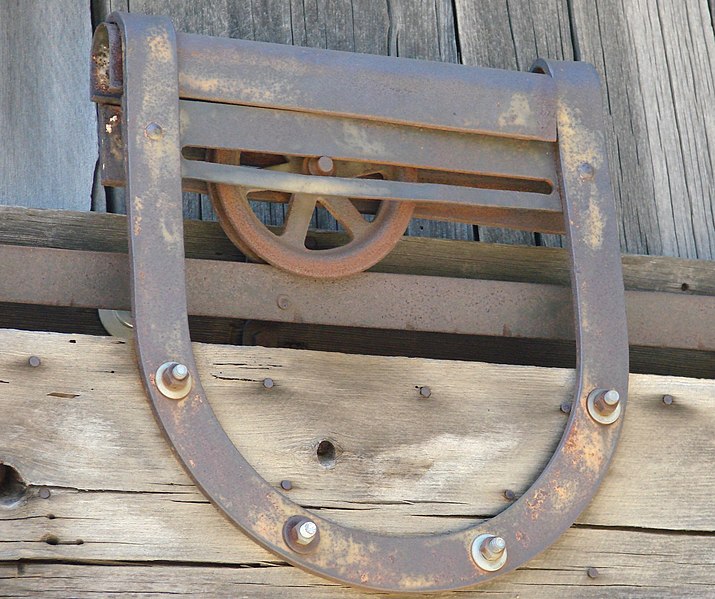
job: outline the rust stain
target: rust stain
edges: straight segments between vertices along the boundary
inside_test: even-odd
[[[498,123],[499,127],[526,127],[532,120],[532,112],[528,96],[523,93],[513,93],[510,104],[507,110],[502,113],[498,118]]]

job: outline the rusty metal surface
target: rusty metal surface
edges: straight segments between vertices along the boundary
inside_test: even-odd
[[[187,259],[185,263],[189,315],[279,322],[452,333],[538,339],[574,340],[573,315],[569,289],[552,285],[409,275],[369,273],[335,281],[314,281],[288,274],[266,265]],[[121,310],[130,309],[129,266],[126,254],[13,246],[0,246],[0,277],[5,283],[0,289],[0,302]],[[628,337],[632,346],[687,349],[715,351],[715,330],[701,324],[715,320],[715,297],[662,292],[626,291]],[[373,309],[378,300],[380,310]]]
[[[623,410],[627,392],[628,361],[624,302],[614,207],[609,182],[600,118],[598,81],[592,68],[576,64],[543,63],[540,67],[551,75],[512,75],[453,67],[440,71],[440,88],[428,85],[436,67],[407,62],[392,66],[388,59],[357,59],[352,55],[338,55],[182,35],[178,67],[174,31],[169,19],[116,14],[109,18],[119,26],[123,37],[123,109],[133,309],[137,349],[143,380],[158,419],[178,458],[213,503],[260,544],[292,563],[327,578],[360,587],[385,591],[430,592],[471,586],[515,568],[551,544],[573,522],[592,497],[608,467],[623,419],[607,426],[596,422],[587,414],[586,399],[594,389],[613,389],[620,394]],[[499,135],[526,137],[535,134],[534,121],[551,133],[558,127],[561,185],[572,264],[572,283],[578,354],[577,379],[573,405],[562,439],[547,467],[530,489],[501,514],[481,524],[446,534],[401,537],[345,528],[297,505],[261,478],[234,447],[210,408],[197,373],[188,333],[183,250],[178,82],[219,101],[252,103],[251,90],[256,77],[273,89],[287,91],[293,106],[317,112],[337,110],[340,114],[368,113],[371,118],[424,122],[425,126],[498,131]],[[168,364],[185,365],[192,385],[184,399],[172,399],[161,394],[154,375]],[[473,559],[473,542],[482,535],[505,540],[508,554],[500,571],[480,568],[481,559]],[[372,93],[347,97],[344,93],[364,89],[367,76],[374,83],[382,78],[401,91],[399,107]],[[326,93],[326,86],[304,87],[306,56],[317,65],[317,81],[339,86],[335,94]],[[528,95],[515,108],[493,103],[497,97],[515,100],[515,88]],[[446,106],[455,111],[445,124],[433,107]],[[293,523],[312,523],[302,543]],[[270,96],[271,106],[287,107],[279,92]],[[246,289],[238,287],[230,299],[239,303]],[[428,89],[439,89],[439,102],[430,101]],[[268,60],[267,74],[258,73]]]

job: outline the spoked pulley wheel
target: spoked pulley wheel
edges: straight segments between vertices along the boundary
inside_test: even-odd
[[[414,203],[402,201],[378,201],[374,219],[368,221],[349,198],[340,196],[297,193],[290,194],[283,227],[275,232],[262,223],[251,206],[251,198],[271,190],[258,189],[222,184],[210,184],[211,199],[221,225],[230,240],[250,257],[257,258],[288,272],[314,278],[335,278],[359,273],[371,267],[389,253],[405,232],[414,211]],[[267,168],[304,173],[318,177],[378,177],[409,181],[416,179],[414,169],[336,162],[324,156],[307,158],[289,158],[287,162]],[[323,249],[306,248],[306,238],[314,211],[319,206],[325,208],[343,228],[348,238],[344,245]],[[214,150],[212,157],[213,162],[238,165],[241,161],[241,152],[233,150]]]

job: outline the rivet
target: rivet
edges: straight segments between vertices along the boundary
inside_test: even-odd
[[[595,421],[601,424],[611,424],[619,418],[622,410],[621,400],[619,392],[614,389],[594,389],[589,395],[587,401],[587,406],[589,414]]]
[[[35,356],[31,356],[28,360],[29,367],[30,366],[35,368],[40,366],[41,364],[41,360],[39,357]]]
[[[290,299],[285,295],[279,295],[277,299],[277,304],[280,309],[285,310],[289,308],[291,304]]]
[[[431,395],[431,391],[430,387],[426,386],[423,386],[419,387],[419,393],[421,397],[425,398],[429,398]]]
[[[262,382],[264,388],[269,389],[273,388],[275,384],[272,378],[264,378]]]
[[[572,407],[572,403],[567,401],[560,403],[560,410],[565,414],[569,414],[571,411]]]
[[[284,490],[288,491],[292,489],[293,487],[292,482],[289,480],[282,480],[280,483],[280,487]]]
[[[181,363],[175,362],[166,362],[157,369],[155,376],[155,383],[159,391],[166,397],[173,399],[184,399],[189,393],[192,386],[192,378],[187,366]]]
[[[667,394],[662,397],[662,402],[666,405],[672,405],[674,401],[674,397],[671,395]]]
[[[598,577],[599,576],[599,572],[597,568],[593,567],[589,567],[587,570],[587,574],[589,578],[594,579]]]
[[[154,122],[150,122],[145,129],[145,134],[148,138],[153,140],[157,140],[161,139],[163,135],[163,131],[161,126]]]
[[[578,166],[578,170],[579,176],[582,180],[589,180],[593,178],[594,174],[594,167],[590,163],[584,162]]]
[[[504,496],[507,500],[512,501],[516,498],[516,495],[514,491],[510,489],[506,489],[503,493]]]
[[[475,538],[471,547],[471,554],[473,559],[479,568],[486,571],[495,571],[501,569],[507,561],[507,548],[505,539],[499,536],[490,534],[482,534]]]
[[[41,487],[38,492],[38,496],[43,499],[47,499],[51,496],[51,492],[49,488],[45,487]]]

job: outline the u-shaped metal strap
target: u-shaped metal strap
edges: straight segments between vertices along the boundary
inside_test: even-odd
[[[598,78],[590,64],[543,61],[535,69],[555,79],[558,98],[557,118],[560,182],[571,263],[578,352],[577,379],[573,405],[562,439],[547,466],[531,487],[510,507],[486,522],[448,534],[403,537],[371,533],[341,526],[295,504],[261,478],[230,441],[210,407],[196,369],[189,335],[185,289],[180,157],[178,71],[174,28],[167,18],[114,14],[109,19],[120,28],[123,42],[123,108],[132,294],[136,344],[143,381],[157,418],[179,460],[211,501],[253,539],[289,562],[324,577],[354,586],[385,591],[431,592],[475,585],[519,566],[555,541],[574,521],[591,499],[605,474],[618,439],[623,417],[609,424],[597,421],[601,390],[615,390],[620,396],[618,410],[625,408],[628,380],[628,353],[624,299],[617,229],[602,129]],[[182,363],[189,371],[177,374],[192,387],[185,399],[170,399],[160,391],[163,364]],[[497,569],[480,560],[475,540],[491,534],[505,539],[506,552]],[[292,524],[307,518],[318,526],[312,541],[305,546],[291,538]]]

